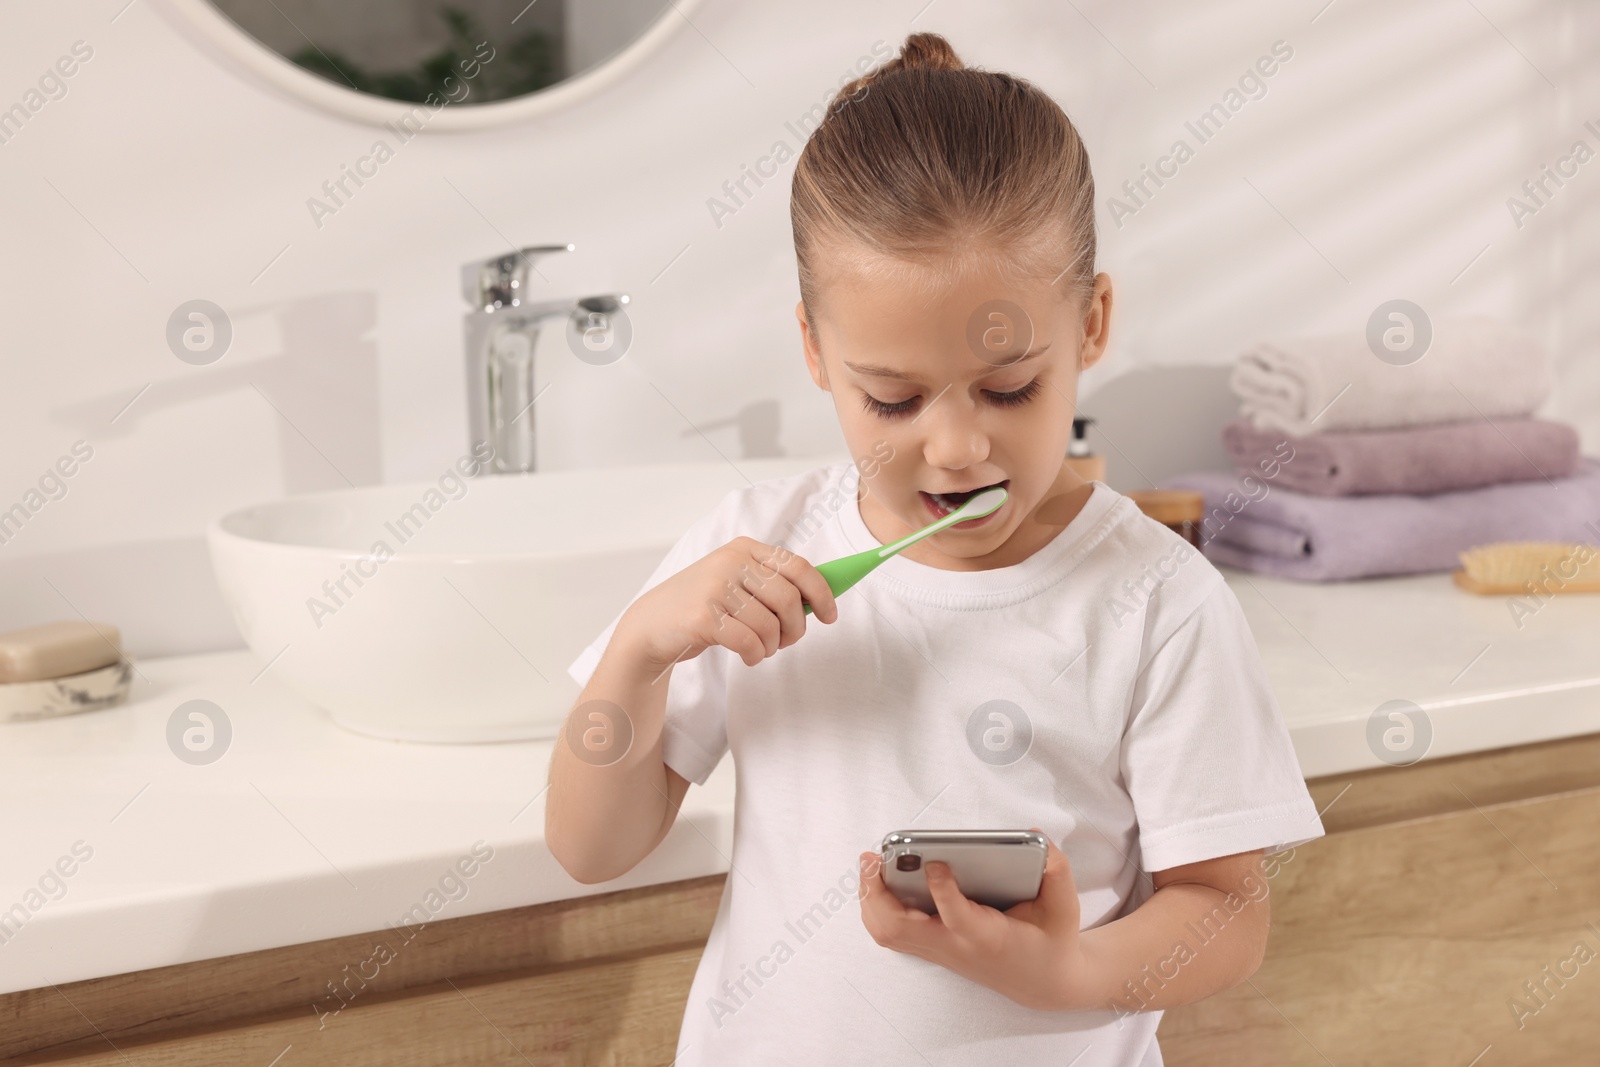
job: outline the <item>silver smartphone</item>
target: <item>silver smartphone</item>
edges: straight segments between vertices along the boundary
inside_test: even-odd
[[[937,860],[948,864],[963,895],[1001,911],[1038,896],[1048,849],[1044,834],[1030,830],[899,830],[886,835],[882,843],[882,877],[887,887],[906,905],[934,915],[937,910],[927,886],[924,863]]]

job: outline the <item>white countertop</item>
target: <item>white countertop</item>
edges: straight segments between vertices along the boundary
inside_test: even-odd
[[[568,879],[543,846],[544,786],[552,742],[438,747],[386,742],[350,734],[284,688],[246,650],[139,662],[132,702],[118,708],[42,722],[0,726],[0,799],[7,817],[0,848],[0,921],[22,909],[28,920],[0,946],[0,993],[370,931],[395,922],[444,882],[432,917],[443,919],[727,871],[732,834],[733,764],[725,759],[704,787],[691,787],[677,824],[661,847],[623,879],[588,887]],[[1600,596],[1557,597],[1518,627],[1504,599],[1469,597],[1440,576],[1309,586],[1229,571],[1228,577],[1250,619],[1308,778],[1381,765],[1366,743],[1367,720],[1378,705],[1400,698],[1422,706],[1432,724],[1431,758],[1600,731]],[[224,758],[201,767],[178,760],[166,744],[167,722],[179,704],[205,699],[224,709],[234,732]],[[454,884],[445,876],[481,840],[494,857]],[[57,881],[46,873],[78,843],[93,855]]]

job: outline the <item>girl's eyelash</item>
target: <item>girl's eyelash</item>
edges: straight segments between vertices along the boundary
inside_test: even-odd
[[[1005,393],[987,393],[992,403],[1005,407],[1019,406],[1028,402],[1036,396],[1041,387],[1040,379],[1036,378],[1019,389]]]
[[[862,396],[864,407],[871,412],[885,418],[895,418],[910,414],[918,404],[920,397],[914,396],[903,401],[891,403],[882,401],[864,392]],[[1040,379],[1036,378],[1019,389],[1003,393],[985,392],[991,403],[1001,407],[1014,407],[1023,405],[1034,399],[1042,387]]]
[[[918,401],[919,397],[912,397],[900,402],[890,403],[881,401],[867,393],[862,393],[863,404],[866,409],[882,417],[893,418],[910,413]]]

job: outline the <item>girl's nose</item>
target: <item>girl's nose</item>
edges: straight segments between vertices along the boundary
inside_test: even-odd
[[[925,409],[918,423],[924,434],[923,450],[925,461],[931,466],[954,470],[959,470],[986,461],[990,449],[988,437],[979,425],[975,405],[965,398],[954,396],[955,390],[950,390],[937,402]]]

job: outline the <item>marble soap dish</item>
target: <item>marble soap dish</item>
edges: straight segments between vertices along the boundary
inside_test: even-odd
[[[130,692],[133,667],[122,651],[118,628],[81,619],[46,623],[0,635],[0,722],[26,721],[106,708],[123,702]]]
[[[0,683],[0,723],[27,721],[107,708],[125,702],[131,688],[133,669],[130,661],[123,659],[107,666],[60,678],[21,682]]]

